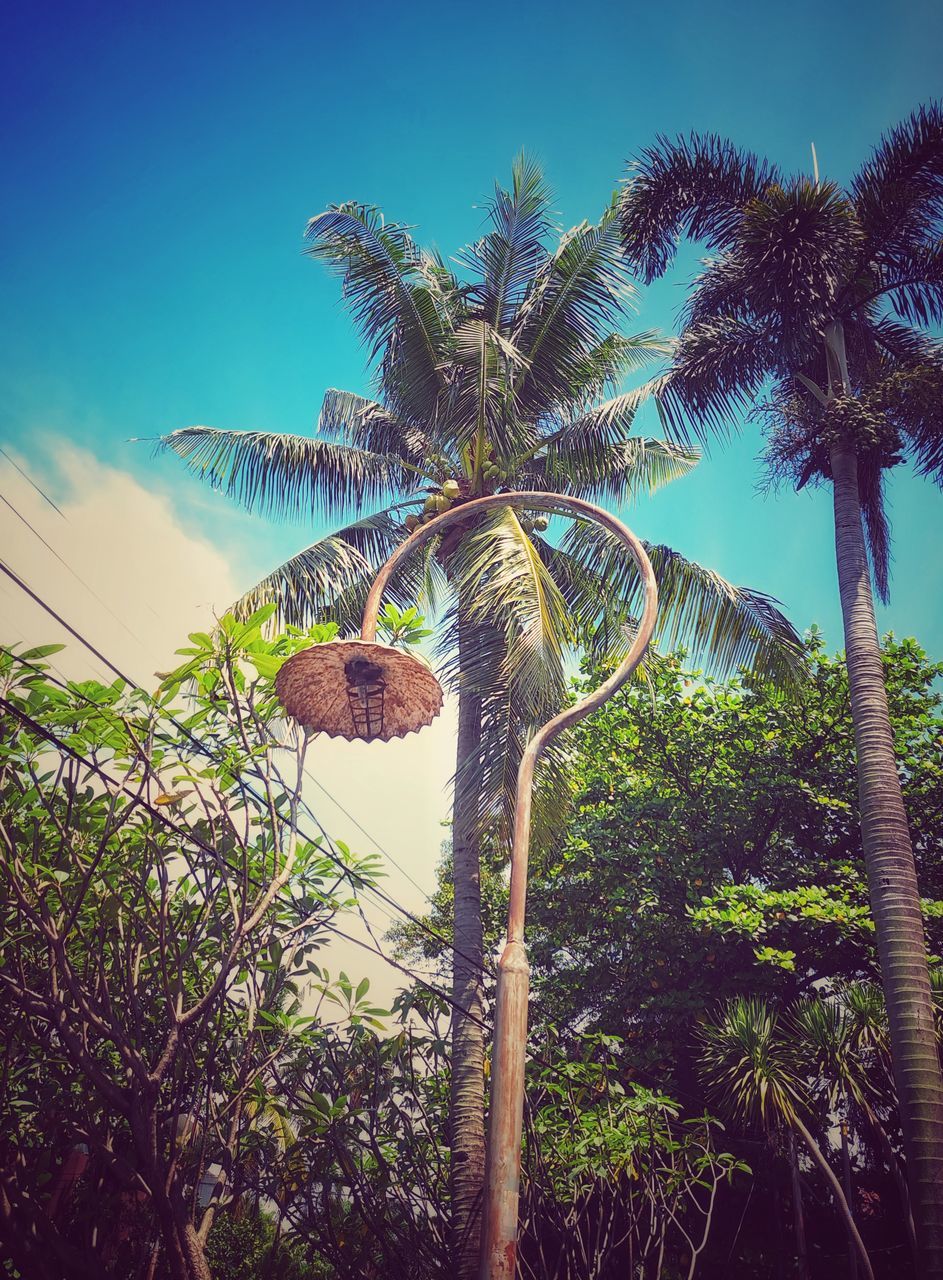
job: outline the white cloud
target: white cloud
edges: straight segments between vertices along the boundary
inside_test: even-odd
[[[0,455],[0,492],[36,531],[35,535],[8,506],[0,502],[0,545],[4,562],[121,669],[148,689],[155,686],[154,672],[167,669],[188,632],[207,628],[243,586],[223,550],[182,521],[170,493],[143,485],[135,476],[113,467],[57,436],[46,439],[40,463],[32,465],[6,445],[6,451],[59,506],[59,515],[7,459]],[[442,716],[423,732],[385,745],[316,740],[309,755],[309,767],[333,799],[311,785],[306,797],[326,830],[360,853],[377,851],[341,810],[342,805],[404,869],[385,861],[383,888],[394,899],[418,914],[433,886],[448,805],[447,785],[454,766],[455,709],[448,702]],[[113,678],[106,668],[6,578],[0,577],[0,642],[67,642],[68,648],[51,661],[69,678]],[[330,970],[369,976],[378,1003],[388,1002],[403,981],[396,971],[352,944],[336,942],[323,957]],[[390,925],[384,908],[370,901],[365,907],[379,937]],[[370,941],[361,924],[353,916],[342,923],[344,930]]]
[[[168,495],[145,487],[135,477],[114,468],[60,438],[47,439],[43,467],[31,471],[25,459],[6,450],[46,493],[54,498],[62,514],[57,514],[5,457],[0,457],[0,490],[22,518],[0,503],[0,538],[8,565],[120,668],[147,687],[154,687],[154,671],[165,668],[189,631],[204,627],[237,593],[225,556],[206,540],[181,526]],[[70,647],[55,662],[69,676],[105,675],[107,670],[12,584],[4,581],[3,622],[33,643],[63,641]]]

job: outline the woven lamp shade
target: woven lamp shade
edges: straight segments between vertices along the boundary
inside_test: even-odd
[[[418,730],[432,722],[442,709],[443,692],[434,674],[420,660],[401,650],[374,642],[349,640],[317,644],[294,655],[283,664],[276,678],[276,691],[287,713],[308,729],[349,740],[357,739],[386,741]]]

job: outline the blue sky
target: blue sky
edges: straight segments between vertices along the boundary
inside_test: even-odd
[[[41,471],[49,438],[64,437],[169,496],[183,524],[203,531],[226,556],[241,587],[305,542],[305,532],[238,515],[185,476],[179,464],[126,441],[194,423],[309,432],[326,386],[368,390],[362,355],[331,278],[300,254],[304,221],[330,202],[353,197],[378,204],[450,255],[480,230],[483,199],[522,146],[540,158],[556,191],[562,225],[598,214],[632,153],[661,132],[715,129],[790,168],[807,168],[814,139],[823,171],[840,180],[849,177],[885,128],[942,89],[943,9],[937,2],[740,5],[465,5],[123,5],[75,2],[7,6],[0,41],[4,198],[0,205],[3,343],[0,349],[0,434]],[[799,628],[817,620],[834,648],[841,642],[827,493],[763,497],[755,492],[757,439],[750,433],[629,516],[638,531],[782,600]],[[903,472],[889,486],[896,553],[891,606],[880,620],[943,656],[940,494]],[[638,326],[671,329],[692,264],[642,295]]]

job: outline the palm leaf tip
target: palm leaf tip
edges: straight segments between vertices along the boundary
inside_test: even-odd
[[[674,139],[661,135],[630,164],[620,200],[620,228],[627,258],[647,284],[664,274],[673,261],[682,235],[704,242],[712,249],[722,248],[734,234],[746,205],[759,197],[780,177],[777,169],[749,151],[743,151],[718,135],[694,133]]]
[[[175,452],[198,477],[225,493],[247,509],[282,518],[302,518],[317,514],[345,517],[365,503],[383,501],[410,483],[409,474],[400,460],[318,438],[271,432],[222,430],[201,425],[179,429],[160,439],[159,447]]]

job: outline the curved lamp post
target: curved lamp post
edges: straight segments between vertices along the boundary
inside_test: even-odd
[[[577,498],[534,492],[492,494],[459,504],[415,530],[394,552],[378,572],[366,602],[359,641],[334,641],[299,652],[282,666],[275,681],[278,695],[290,714],[312,730],[350,739],[385,740],[421,729],[441,711],[443,693],[434,675],[415,657],[375,641],[381,597],[395,569],[413,551],[438,533],[481,512],[511,506],[572,515],[593,521],[612,533],[635,561],[644,584],[644,610],[629,651],[609,678],[586,698],[556,715],[535,733],[525,750],[518,770],[506,945],[498,969],[480,1280],[510,1280],[515,1275],[529,982],[529,968],[523,940],[534,768],[540,753],[557,735],[599,707],[622,686],[640,662],[650,640],[657,614],[657,586],[651,564],[640,541],[624,524],[600,508]]]

